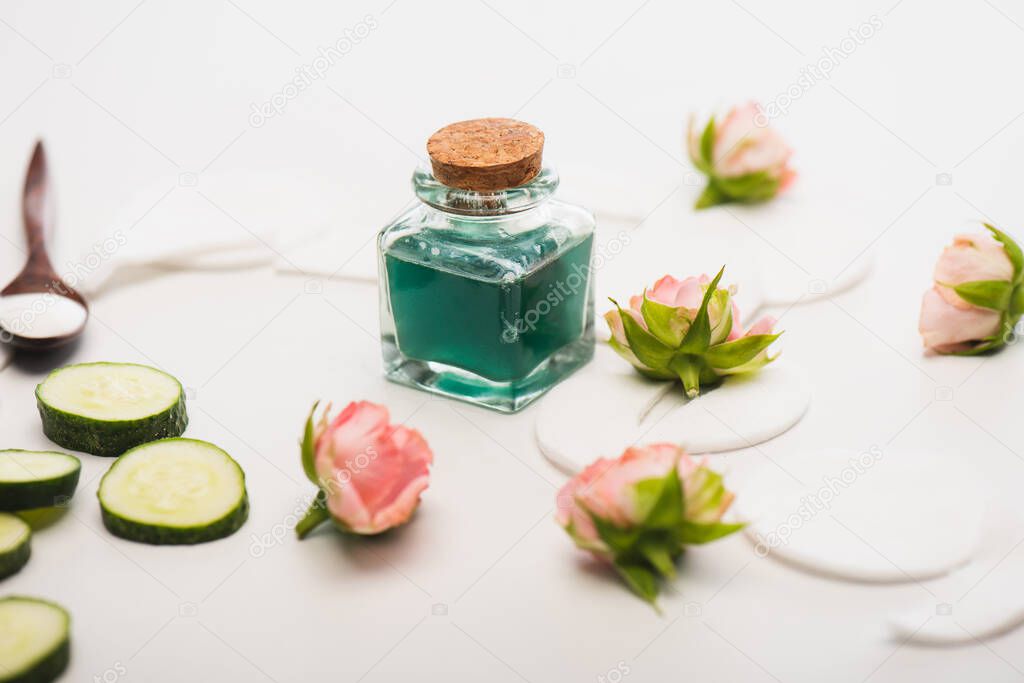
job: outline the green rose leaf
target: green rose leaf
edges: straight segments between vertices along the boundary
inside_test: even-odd
[[[616,301],[611,300],[617,307],[622,320],[625,333],[630,348],[640,361],[649,366],[656,369],[665,367],[674,352],[671,348],[667,346],[637,322],[631,314],[621,308]]]
[[[1003,344],[994,342],[987,342],[968,349],[954,351],[949,354],[952,355],[968,357],[981,355],[1002,348]]]
[[[634,368],[642,375],[651,379],[666,380],[672,380],[677,379],[676,375],[670,371],[666,370],[657,370],[639,365],[640,361],[636,356],[629,348],[618,343],[613,337],[608,340],[609,345],[625,360],[634,366]]]
[[[702,544],[717,540],[742,529],[745,525],[741,523],[728,524],[719,522],[707,524],[702,524],[684,521],[678,528],[678,538],[680,542],[686,545]]]
[[[673,348],[679,347],[690,325],[690,321],[684,316],[681,309],[673,307],[647,299],[645,290],[641,307],[642,316],[652,334],[665,344]]]
[[[1019,285],[1013,289],[1011,296],[1009,313],[1015,325],[1016,322],[1024,312],[1024,285]]]
[[[593,521],[598,535],[616,556],[630,552],[635,546],[640,534],[638,530],[621,528],[587,511]]]
[[[751,335],[717,345],[710,348],[705,355],[705,359],[710,366],[717,369],[727,369],[739,367],[752,360],[778,338],[780,334]]]
[[[715,124],[714,117],[711,117],[708,122],[702,134],[700,142],[700,148],[701,160],[706,168],[706,172],[710,172],[713,167],[713,151],[715,136]]]
[[[677,375],[669,370],[658,370],[635,368],[641,375],[650,379],[659,380],[676,380],[678,379]]]
[[[708,310],[709,303],[723,275],[725,266],[723,266],[705,290],[701,305],[678,350],[683,353],[698,354],[705,352],[710,344],[711,332]]]
[[[658,593],[657,577],[649,568],[639,561],[615,560],[614,565],[619,574],[636,594],[653,605]]]
[[[1010,306],[1013,285],[1009,282],[1002,280],[979,280],[959,284],[952,287],[961,298],[973,305],[999,311],[1007,310]]]
[[[306,422],[303,439],[301,443],[301,458],[303,469],[308,479],[315,484],[319,485],[318,477],[315,466],[314,422],[313,421],[315,412],[319,404],[319,400],[313,404]]]
[[[1014,269],[1014,283],[1020,283],[1024,274],[1024,254],[1019,246],[1010,236],[991,225],[986,222],[984,225],[992,234],[995,239],[1003,244],[1004,250],[1012,264]]]
[[[638,551],[660,575],[666,578],[675,578],[675,564],[672,553],[669,548],[672,544],[671,540],[663,535],[648,535],[641,539],[638,545]]]
[[[723,499],[727,493],[722,475],[702,465],[686,478],[692,490],[685,500],[684,511],[684,520],[693,523],[704,523],[717,521],[720,516],[720,510]]]
[[[1006,344],[1000,340],[987,340],[970,348],[951,352],[950,355],[965,356],[976,356],[1000,349]]]
[[[720,376],[738,375],[757,371],[777,359],[780,354],[774,356],[770,356],[766,354],[760,354],[750,361],[741,365],[731,368],[719,368],[714,371]]]
[[[648,479],[637,482],[634,486],[634,491],[637,519],[642,520],[641,525],[649,529],[670,529],[677,525],[683,516],[683,498],[682,489],[677,470],[674,466],[665,477]]]
[[[768,172],[759,171],[754,173],[728,178],[716,176],[715,181],[720,191],[729,197],[737,201],[748,202],[762,201],[773,197],[778,193],[779,180]]]
[[[726,340],[733,327],[731,296],[730,292],[724,289],[714,291],[710,305],[718,314],[718,323],[712,328],[710,343],[712,345],[720,344]]]
[[[729,202],[731,198],[719,190],[715,183],[714,179],[711,179],[695,203],[694,208],[698,210],[707,208]]]
[[[665,368],[674,353],[673,349],[668,347],[640,325],[630,314],[622,309],[613,299],[612,301],[618,308],[623,324],[625,333],[630,349],[642,363],[653,369],[658,370]]]

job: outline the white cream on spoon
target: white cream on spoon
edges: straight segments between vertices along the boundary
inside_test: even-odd
[[[0,297],[0,328],[7,333],[23,338],[38,339],[61,337],[75,333],[83,327],[88,316],[87,310],[77,302],[65,297],[49,293],[25,293]]]

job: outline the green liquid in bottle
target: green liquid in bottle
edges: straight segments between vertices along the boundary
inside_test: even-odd
[[[466,273],[456,274],[433,266],[421,256],[415,262],[401,258],[401,246],[384,256],[399,349],[404,356],[462,368],[492,381],[505,382],[525,377],[558,350],[580,339],[591,325],[589,299],[589,267],[593,242],[592,234],[567,249],[562,248],[557,257],[521,276],[495,277],[495,273],[481,273],[479,278]],[[533,256],[544,259],[544,245],[539,245]]]

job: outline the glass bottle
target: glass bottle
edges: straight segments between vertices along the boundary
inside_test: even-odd
[[[593,286],[590,267],[593,248],[594,218],[587,210],[552,199],[559,180],[553,168],[543,167],[525,183],[514,187],[482,191],[445,185],[435,177],[435,169],[421,168],[414,173],[412,186],[421,203],[384,228],[378,238],[382,340],[386,376],[392,381],[507,412],[517,412],[592,358],[594,349]]]

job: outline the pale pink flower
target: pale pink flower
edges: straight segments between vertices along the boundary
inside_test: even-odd
[[[787,189],[797,176],[790,164],[793,151],[778,132],[768,125],[768,120],[757,103],[751,102],[728,111],[727,116],[713,123],[713,140],[709,153],[702,149],[701,141],[706,127],[698,127],[692,117],[687,132],[687,149],[693,163],[709,177],[709,186],[698,202],[698,209],[730,201],[759,201],[768,199]]]
[[[651,301],[676,309],[675,340],[662,340],[668,343],[681,341],[700,308],[706,289],[712,280],[706,273],[698,276],[692,276],[679,280],[670,275],[663,276],[643,295],[635,295],[630,298],[630,306],[622,311],[631,316],[644,330],[649,329],[641,313],[644,297]],[[747,335],[771,334],[776,321],[770,316],[764,316],[745,331],[742,325],[740,311],[733,296],[734,288],[718,290],[729,295],[720,299],[713,297],[707,310],[712,331],[712,344],[735,340]],[[618,308],[607,311],[604,316],[618,352],[640,370],[649,370],[631,351]]]
[[[557,495],[557,522],[571,534],[577,545],[601,556],[608,556],[609,550],[598,534],[592,516],[627,530],[643,523],[636,486],[640,481],[663,478],[675,467],[682,485],[685,499],[683,521],[705,524],[717,523],[732,504],[734,494],[727,491],[719,493],[717,486],[706,486],[709,476],[716,476],[701,462],[695,462],[679,445],[661,443],[648,446],[628,448],[618,459],[598,459],[566,484]]]
[[[779,192],[790,185],[796,174],[788,165],[793,152],[777,131],[767,125],[758,125],[760,108],[757,103],[751,102],[742,106],[733,108],[721,122],[716,125],[715,143],[713,149],[713,169],[716,175],[726,178],[733,178],[757,172],[765,172],[780,180]]]
[[[946,247],[938,259],[934,271],[934,285],[924,295],[920,314],[919,329],[925,347],[940,353],[947,353],[967,350],[977,343],[1000,332],[1001,311],[973,305],[959,296],[954,289],[957,285],[978,281],[1011,281],[1014,276],[1014,268],[1002,244],[985,232],[967,235],[957,235],[952,245]]]
[[[967,350],[975,343],[999,332],[1001,315],[998,311],[969,305],[952,305],[943,294],[944,287],[936,285],[927,291],[923,298],[920,316],[919,329],[925,347],[939,353],[950,353]]]
[[[351,403],[330,422],[326,410],[315,428],[314,439],[316,472],[327,499],[327,508],[333,520],[344,529],[359,534],[376,534],[407,522],[419,504],[420,496],[429,484],[429,467],[433,460],[432,451],[418,431],[401,425],[390,425],[388,408],[378,404],[363,401]]]

